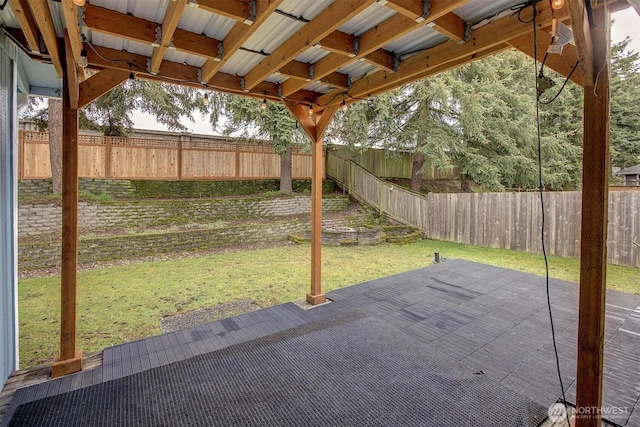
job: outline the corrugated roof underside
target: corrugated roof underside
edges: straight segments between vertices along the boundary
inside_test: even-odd
[[[242,50],[238,50],[220,69],[221,72],[243,76],[245,75],[262,60],[267,57],[262,55]]]
[[[426,26],[422,26],[399,39],[384,46],[383,48],[387,50],[395,53],[399,56],[418,50],[426,49],[432,47],[448,40],[448,38],[432,28]]]
[[[270,54],[298,31],[307,24],[279,14],[274,14],[268,18],[260,28],[245,42],[243,46],[252,50],[261,51]]]
[[[209,37],[219,40],[223,39],[238,21],[191,6],[186,6],[178,23],[179,28],[199,34],[204,34]]]
[[[277,9],[294,16],[300,17],[307,20],[311,20],[314,18],[331,4],[335,0],[285,0]],[[343,1],[345,0],[338,0]]]
[[[348,34],[352,34],[358,36],[372,28],[396,14],[394,10],[388,8],[374,3],[359,14],[341,26],[338,30]]]
[[[9,28],[20,28],[19,23],[16,18],[15,13],[8,2],[6,8],[0,12],[0,24],[8,27]]]
[[[512,7],[524,3],[520,0],[498,0],[492,1],[472,0],[463,6],[455,10],[454,13],[472,25],[476,23],[508,9]]]
[[[345,66],[338,69],[337,71],[341,73],[349,75],[353,81],[377,69],[376,67],[362,60],[358,60],[360,61],[355,61]]]
[[[313,64],[331,53],[330,52],[319,47],[311,47],[296,57],[295,60],[306,63]]]

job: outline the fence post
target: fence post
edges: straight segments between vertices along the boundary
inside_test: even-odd
[[[112,179],[112,141],[111,136],[106,136],[105,139],[106,139],[105,144],[106,142],[105,149],[105,179]]]
[[[183,140],[191,141],[191,134],[181,134],[178,142],[177,149],[177,179],[182,181],[183,177]]]
[[[19,158],[19,179],[21,182],[24,178],[24,131],[20,129],[19,134],[18,154]]]
[[[384,185],[382,181],[380,180],[378,181],[379,185],[379,209],[381,216],[384,212]]]
[[[241,166],[240,155],[240,145],[236,143],[235,152],[235,176],[236,178],[240,178],[240,170]]]

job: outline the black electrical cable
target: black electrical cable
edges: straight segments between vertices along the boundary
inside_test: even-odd
[[[550,293],[549,267],[544,234],[545,230],[545,218],[544,187],[542,171],[542,149],[541,136],[540,113],[540,103],[538,102],[537,87],[536,88],[536,119],[537,137],[538,159],[538,171],[539,191],[541,211],[541,243],[545,266],[546,293],[548,313],[550,321],[552,340],[556,364],[558,378],[562,394],[562,404],[565,409],[565,413],[567,421],[567,425],[570,425],[570,419],[568,411],[566,409],[566,396],[561,373],[552,311]],[[536,25],[537,11],[535,1],[530,4],[533,9],[533,17],[529,22],[533,24],[534,54],[534,59],[535,77],[536,81],[539,74],[537,64],[537,30]],[[518,13],[518,19],[523,22],[520,16],[521,10]]]
[[[541,104],[546,105],[550,104],[556,100],[562,92],[569,81],[571,77],[577,68],[579,62],[576,62],[576,63],[562,85],[558,92],[554,97],[547,101],[543,101],[540,99],[542,94],[538,94],[538,102]]]

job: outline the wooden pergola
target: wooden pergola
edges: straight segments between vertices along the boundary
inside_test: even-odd
[[[602,407],[607,215],[609,164],[609,98],[610,12],[632,5],[640,14],[640,0],[597,1],[571,0],[540,0],[524,3],[520,0],[151,0],[120,0],[8,0],[5,30],[34,61],[50,62],[62,79],[63,115],[63,202],[60,358],[53,365],[53,377],[82,370],[82,352],[76,346],[76,286],[78,227],[78,110],[134,75],[139,78],[166,81],[207,90],[212,89],[285,104],[313,142],[311,287],[306,299],[313,305],[326,301],[321,284],[321,258],[322,138],[337,108],[513,47],[532,57],[542,58],[553,39],[552,28],[558,21],[572,26],[576,45],[566,45],[561,55],[550,55],[545,65],[584,87],[583,189],[582,225],[578,346],[577,407]],[[601,425],[599,417],[578,419],[578,426]],[[570,73],[578,61],[580,72]]]

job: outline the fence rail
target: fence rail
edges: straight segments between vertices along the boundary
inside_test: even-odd
[[[276,179],[280,177],[280,156],[272,151],[270,146],[265,144],[246,144],[229,142],[212,139],[193,138],[189,135],[155,139],[114,137],[94,135],[79,135],[79,149],[78,160],[79,176],[86,178],[167,180]],[[20,179],[39,179],[51,177],[49,152],[48,133],[29,131],[20,131],[20,146],[19,175]],[[297,179],[311,179],[311,154],[304,154],[294,147],[292,158],[292,178]]]
[[[535,192],[495,193],[421,194],[402,189],[379,179],[351,161],[329,152],[327,156],[327,175],[336,181],[355,198],[372,206],[392,219],[421,228],[428,238],[477,245],[538,253],[542,253],[540,240],[541,220],[541,208],[539,194]],[[622,266],[640,267],[640,202],[640,191],[610,191],[609,197],[608,262]],[[566,257],[580,257],[581,192],[544,192],[543,197],[545,208],[545,238],[548,254]]]

